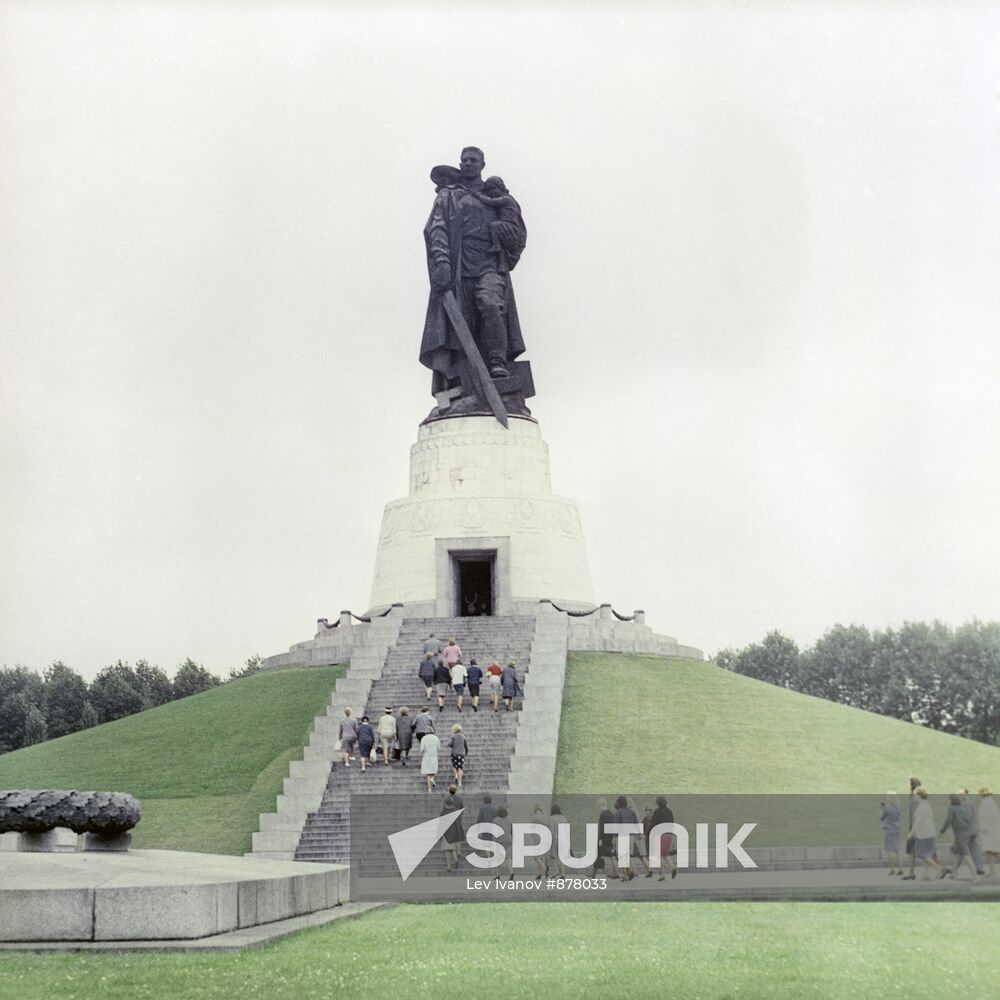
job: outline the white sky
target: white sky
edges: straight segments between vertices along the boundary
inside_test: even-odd
[[[222,674],[254,653],[271,654],[312,635],[315,619],[367,608],[382,504],[406,494],[409,446],[433,401],[417,353],[428,289],[421,231],[433,197],[428,170],[476,143],[522,204],[530,238],[514,283],[538,393],[531,405],[551,450],[555,491],[579,501],[597,595],[624,611],[643,606],[652,627],[707,650],[752,642],[774,627],[807,644],[838,620],[880,627],[910,619],[1000,618],[1000,280],[997,273],[999,220],[1000,8],[989,4],[672,4],[588,6],[174,3],[0,3],[0,662],[38,667],[59,657],[89,676],[114,659],[144,657],[171,670],[187,655]]]

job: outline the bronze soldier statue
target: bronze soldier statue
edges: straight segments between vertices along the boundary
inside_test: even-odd
[[[483,397],[500,395],[507,412],[528,415],[523,398],[532,394],[529,364],[513,362],[525,351],[509,274],[519,261],[527,236],[520,207],[499,177],[482,178],[485,162],[483,151],[470,145],[461,151],[460,168],[439,165],[430,174],[438,192],[424,232],[431,289],[420,352],[420,362],[433,371],[432,390],[439,402],[431,417],[483,411]],[[452,292],[490,379],[494,380],[496,393],[480,383],[471,369],[483,370],[477,358],[470,358],[447,311],[447,292]]]

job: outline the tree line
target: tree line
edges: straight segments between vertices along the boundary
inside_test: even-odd
[[[813,645],[800,651],[795,642],[777,631],[770,632],[762,641],[740,650],[724,649],[715,655],[715,662],[726,669],[797,691],[993,745],[1000,745],[1000,623],[972,621],[955,629],[936,621],[907,623],[898,628],[870,631],[865,626],[836,624]]]
[[[172,679],[159,667],[140,659],[134,666],[120,660],[101,670],[89,684],[78,672],[60,661],[53,662],[42,674],[21,665],[0,668],[0,754],[121,718],[207,690],[222,683],[221,679],[188,657],[177,669]],[[228,676],[230,680],[260,671],[262,662],[260,656],[253,656],[240,668],[233,668]]]

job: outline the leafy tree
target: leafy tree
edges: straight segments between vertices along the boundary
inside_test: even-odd
[[[1000,744],[1000,623],[971,622],[956,630],[949,647],[949,668],[943,680],[943,693],[953,719],[956,732],[963,736],[989,743]]]
[[[737,653],[732,661],[734,670],[738,673],[784,687],[794,687],[799,671],[799,651],[796,642],[776,631],[771,631],[760,644],[754,644]]]
[[[97,674],[90,686],[89,698],[101,723],[129,716],[144,709],[144,701],[136,671],[125,662],[119,660],[115,664],[105,668]]]
[[[948,654],[951,638],[950,630],[940,622],[929,623],[904,623],[897,634],[896,660],[894,665],[896,676],[905,675],[911,695],[913,721],[941,731],[954,731],[943,679],[949,671]]]
[[[60,661],[55,661],[44,671],[44,715],[47,726],[48,738],[55,738],[84,728],[83,713],[88,700],[88,685],[82,676]]]
[[[165,704],[171,701],[176,697],[173,685],[166,672],[157,666],[151,665],[143,658],[136,662],[135,671],[138,688],[143,700],[144,708],[150,708]]]
[[[220,684],[221,680],[202,666],[187,658],[178,669],[173,682],[175,697],[182,698],[207,690]]]
[[[49,738],[48,729],[45,717],[37,706],[32,705],[28,708],[24,725],[23,746],[29,746],[43,742]]]
[[[0,671],[0,703],[9,695],[23,691],[28,702],[37,705],[42,703],[44,695],[42,678],[36,672],[18,664],[11,668],[3,667]]]
[[[855,625],[845,626],[839,624],[834,626],[803,655],[802,662],[801,690],[845,704],[869,710],[877,710],[881,702],[882,685],[874,667],[874,642],[867,628]]]
[[[37,708],[29,699],[23,690],[17,690],[7,695],[0,704],[0,752],[6,752],[17,749],[25,745],[25,730],[29,714],[32,710]]]
[[[239,679],[260,672],[263,666],[263,659],[258,653],[245,660],[245,664],[242,668],[232,667],[229,674],[229,680]]]
[[[98,725],[100,721],[98,715],[89,699],[84,706],[81,718],[81,729],[87,729]]]
[[[735,661],[737,654],[733,649],[727,647],[718,651],[712,659],[715,664],[723,669],[731,671],[735,671]]]

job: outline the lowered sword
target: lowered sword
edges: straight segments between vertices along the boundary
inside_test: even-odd
[[[452,290],[448,289],[443,295],[443,303],[445,311],[455,333],[478,380],[480,389],[494,416],[504,427],[508,428],[508,416],[503,403],[474,340],[471,332],[461,312]]]

